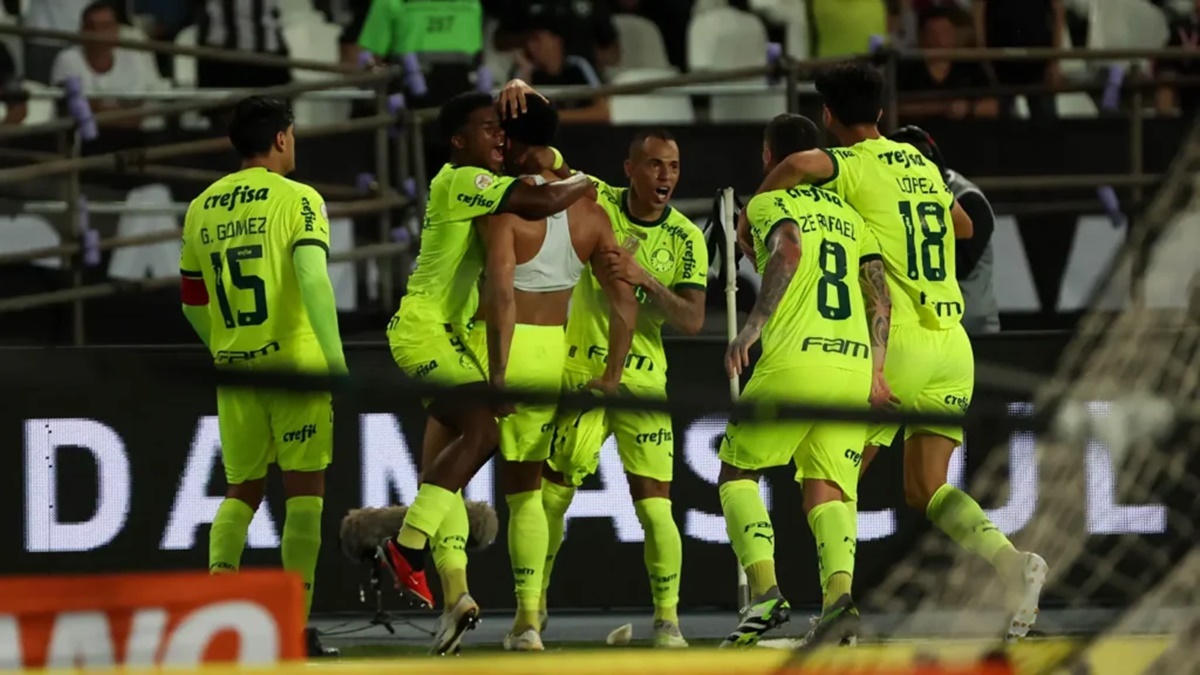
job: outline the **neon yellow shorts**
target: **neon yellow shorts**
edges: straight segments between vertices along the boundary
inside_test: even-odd
[[[513,336],[506,374],[506,384],[509,388],[544,393],[557,393],[562,375],[566,351],[565,334],[562,326],[543,326],[516,324]],[[499,419],[501,457],[508,461],[519,462],[539,462],[548,459],[553,435],[553,423],[557,406],[552,405],[517,405],[515,414]],[[485,332],[482,322],[476,322],[475,332]]]
[[[552,446],[548,463],[551,469],[562,474],[568,484],[578,487],[587,476],[595,473],[598,467],[601,447],[610,435],[615,434],[620,457],[627,473],[669,483],[673,477],[673,435],[671,417],[663,412],[594,409],[586,412],[560,410],[555,419]],[[593,376],[565,370],[562,375],[562,389],[567,392],[583,390]],[[648,398],[666,398],[665,388],[621,384],[630,395]]]
[[[856,500],[859,468],[868,425],[860,423],[799,420],[795,421],[729,423],[717,456],[724,462],[740,469],[757,471],[794,462],[797,482],[808,478],[835,482],[850,501]],[[781,403],[822,405],[869,408],[871,375],[837,368],[804,367],[753,374],[742,395],[742,400]]]
[[[894,394],[900,401],[900,411],[935,414],[964,414],[969,405],[974,385],[974,358],[970,341],[961,324],[945,330],[932,330],[916,324],[892,327],[884,369],[885,376]],[[960,444],[963,438],[962,428],[957,426],[906,425],[905,440],[916,434],[931,434],[944,436]],[[887,447],[895,438],[900,425],[872,425],[868,431],[868,445]]]
[[[331,395],[327,393],[284,393],[276,391],[224,388],[217,389],[217,405],[222,457],[227,482],[232,485],[266,477],[269,464],[277,464],[281,470],[307,472],[323,470],[332,462],[333,416]]]
[[[423,324],[416,322],[394,322],[389,326],[388,335],[389,345],[394,359],[406,375],[420,381],[450,387],[487,382],[486,371],[472,348],[470,324],[443,323]]]

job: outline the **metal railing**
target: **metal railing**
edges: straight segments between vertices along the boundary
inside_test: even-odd
[[[396,305],[390,261],[407,250],[407,243],[393,241],[391,215],[394,209],[413,203],[423,208],[423,191],[428,182],[424,154],[424,126],[436,117],[436,109],[398,109],[387,85],[403,74],[397,67],[364,71],[350,66],[239,51],[0,25],[0,33],[73,44],[104,43],[127,49],[252,65],[276,66],[329,73],[331,78],[258,90],[252,93],[319,100],[374,100],[374,116],[296,131],[301,138],[369,131],[374,133],[374,180],[371,187],[313,183],[323,194],[343,201],[329,203],[330,215],[378,214],[379,243],[332,255],[331,261],[377,259],[380,266],[380,297],[385,306]],[[59,246],[0,254],[0,265],[26,262],[58,256],[75,279],[72,288],[0,300],[0,313],[70,302],[74,307],[73,334],[76,345],[85,342],[83,302],[88,299],[176,285],[177,278],[114,282],[82,285],[83,253],[176,240],[178,230],[127,237],[100,239],[82,227],[81,176],[82,171],[103,171],[118,174],[149,174],[166,179],[210,182],[222,176],[221,172],[159,164],[161,160],[223,151],[230,146],[226,138],[211,138],[83,157],[80,153],[80,119],[58,119],[35,125],[0,128],[0,140],[52,134],[58,137],[59,154],[0,147],[0,157],[30,162],[24,166],[0,170],[0,185],[63,176],[62,200],[25,202],[25,212],[65,214],[74,239]],[[694,72],[657,79],[596,87],[547,88],[546,93],[560,102],[626,95],[743,96],[783,93],[789,111],[796,111],[801,97],[815,91],[804,78],[822,67],[846,58],[798,60],[766,57],[762,66],[710,72]],[[1145,173],[1142,163],[1145,89],[1152,86],[1190,84],[1180,79],[1157,82],[1141,76],[1135,63],[1118,88],[1132,95],[1129,172],[1120,175],[980,177],[974,181],[985,189],[1032,190],[1129,186],[1140,203],[1145,188],[1156,184],[1161,176]],[[888,77],[887,126],[894,129],[900,100],[928,98],[931,94],[900,93],[895,86],[898,60],[927,57],[963,61],[1048,60],[1121,61],[1157,58],[1188,59],[1196,55],[1184,49],[1137,50],[957,49],[905,53],[885,51],[867,57],[882,64]],[[158,92],[104,94],[109,98],[139,100],[137,107],[95,113],[86,121],[99,124],[222,109],[251,92],[232,90],[171,90]],[[187,206],[176,204],[140,208],[117,201],[87,206],[94,213],[181,213]],[[1057,89],[1026,87],[1018,91],[1068,92],[1113,89],[1108,85],[1075,84]],[[1010,93],[995,87],[978,92],[944,92],[933,96],[963,98],[970,94],[994,96]],[[71,93],[57,87],[33,91],[33,97],[61,99]],[[706,211],[709,200],[679,200],[682,210]],[[405,195],[395,187],[410,178],[416,189]]]

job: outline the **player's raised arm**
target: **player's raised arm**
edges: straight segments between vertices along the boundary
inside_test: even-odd
[[[606,214],[598,207],[593,207],[596,213],[593,219],[597,240],[590,259],[590,263],[603,290],[609,301],[609,315],[608,352],[605,372],[594,387],[611,394],[616,392],[621,379],[635,329],[638,308],[633,286],[613,275],[607,264],[609,253],[616,251],[619,247]]]
[[[788,189],[800,184],[822,184],[837,177],[837,167],[833,154],[820,148],[791,154],[771,170],[755,194],[775,190]]]
[[[182,240],[180,264],[181,282],[181,298],[182,312],[206,347],[210,346],[211,318],[209,311],[209,295],[202,276],[201,267],[192,244],[189,244],[189,229],[187,225],[190,220],[190,207],[188,216],[185,216],[185,226]]]
[[[528,220],[541,220],[564,210],[588,192],[593,186],[585,174],[576,174],[568,178],[540,185],[531,185],[521,182],[516,183],[503,209],[497,211],[514,214]]]
[[[951,212],[956,239],[969,239],[973,237],[974,231],[973,221],[963,208],[961,204],[956,200],[951,210]]]
[[[507,366],[516,320],[516,307],[514,285],[514,273],[516,264],[514,227],[517,218],[510,215],[498,215],[478,220],[476,226],[480,232],[487,250],[484,289],[490,381],[493,386],[501,389],[505,384]]]
[[[301,299],[314,334],[331,373],[340,374],[347,370],[339,329],[335,294],[328,272],[329,228],[324,201],[313,189],[297,196],[295,205],[291,208],[293,221],[292,258]]]

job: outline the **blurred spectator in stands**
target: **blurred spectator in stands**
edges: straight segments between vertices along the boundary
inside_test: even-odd
[[[550,21],[557,26],[556,31],[565,38],[566,54],[586,58],[596,69],[604,69],[620,62],[620,51],[617,33],[612,18],[612,6],[608,0],[493,0],[488,7],[501,20],[493,39],[495,50],[508,51],[523,47],[526,43],[526,34]],[[675,26],[673,30],[685,32],[686,24]]]
[[[686,71],[686,29],[691,16],[693,3],[689,0],[616,0],[615,9],[616,13],[635,14],[647,18],[657,26],[663,38],[669,62],[681,71]]]
[[[510,77],[518,77],[537,87],[585,86],[596,87],[602,83],[591,63],[581,56],[567,53],[566,38],[559,22],[545,17],[540,17],[529,24],[524,45],[516,54],[516,64]],[[555,101],[562,122],[607,122],[609,118],[608,100],[602,97],[582,100]]]
[[[482,50],[483,16],[480,0],[372,0],[358,38],[358,44],[364,50],[386,60],[397,60],[408,54],[417,54],[429,93],[421,99],[409,98],[412,106],[435,106],[469,88]]]
[[[0,115],[0,125],[13,125],[22,123],[27,115],[29,97],[22,84],[12,55],[7,47],[0,43],[0,103],[4,107]]]
[[[1191,84],[1178,87],[1165,86],[1158,89],[1156,93],[1156,107],[1161,114],[1177,114],[1181,112],[1189,116],[1194,115],[1200,108],[1200,84]],[[1168,47],[1181,48],[1196,52],[1200,43],[1200,0],[1196,0],[1192,11],[1174,17],[1169,28]],[[1197,59],[1160,59],[1155,64],[1155,75],[1172,80],[1178,77],[1195,77],[1200,74],[1200,52]]]
[[[869,53],[872,38],[887,39],[889,23],[888,9],[885,0],[810,0],[813,33],[815,40],[813,55],[819,58],[856,55]]]
[[[979,62],[924,59],[901,61],[897,73],[897,87],[900,92],[947,92],[970,89],[986,89],[992,83]],[[960,10],[935,6],[922,12],[918,21],[919,48],[924,49],[950,49],[964,46],[965,41],[960,37],[969,24],[969,16]],[[959,98],[941,97],[934,99],[911,100],[900,104],[899,113],[902,118],[945,117],[960,119],[967,117],[995,117],[1000,109],[996,98]]]
[[[969,13],[971,0],[889,0],[889,25],[893,46],[904,49],[917,48],[919,41],[919,17],[928,10],[938,8],[957,9]],[[971,38],[964,43],[974,46],[976,42],[971,29]]]
[[[188,19],[189,14],[186,2],[178,0],[131,0],[133,13],[137,19],[137,23],[151,40],[170,40]]]
[[[76,32],[79,27],[79,17],[91,0],[36,0],[29,4],[23,19],[25,26],[30,28],[68,32]],[[50,43],[31,39],[26,42],[25,68],[26,78],[43,83],[49,83],[55,56],[65,47],[60,43]]]
[[[128,98],[115,99],[105,98],[104,94],[153,92],[167,90],[167,84],[154,67],[152,59],[144,58],[140,53],[101,44],[86,44],[68,48],[58,53],[53,66],[51,80],[53,84],[62,85],[71,77],[78,78],[83,92],[95,112],[140,105],[140,100]],[[83,9],[81,20],[81,30],[117,38],[121,29],[112,0],[96,0]],[[132,119],[114,126],[139,126],[141,119]]]
[[[195,23],[198,29],[197,42],[199,46],[281,56],[287,56],[287,50],[281,34],[277,0],[192,0],[191,13],[184,25]],[[204,88],[236,88],[259,89],[287,84],[292,80],[288,67],[256,65],[207,59],[197,59],[197,86]]]
[[[977,36],[980,46],[990,48],[1061,48],[1065,27],[1065,13],[1063,0],[974,0],[973,9]],[[1059,86],[1062,80],[1058,61],[1007,60],[994,62],[992,66],[999,84],[1003,86],[1042,85]],[[1026,94],[1031,118],[1044,120],[1057,118],[1054,94],[1048,93]],[[1005,96],[1003,106],[1005,112],[1012,114],[1014,96]]]

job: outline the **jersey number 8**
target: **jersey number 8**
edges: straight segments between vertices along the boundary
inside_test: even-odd
[[[899,203],[899,209],[906,232],[907,250],[907,277],[912,280],[919,280],[922,276],[929,281],[942,281],[946,279],[946,264],[944,238],[948,231],[945,216],[945,209],[937,202],[920,202],[916,204],[914,218],[914,206],[912,202],[904,201]],[[920,266],[917,258],[916,223],[919,219],[922,236],[920,247]]]
[[[264,281],[260,276],[244,274],[240,263],[246,260],[262,259],[264,248],[260,245],[249,245],[229,248],[223,256],[220,252],[211,252],[211,261],[214,269],[215,287],[218,302],[226,328],[262,325],[267,319],[268,313]],[[238,290],[253,291],[253,308],[249,311],[237,311],[236,319],[226,290],[223,271],[227,261],[230,279]]]
[[[845,320],[851,316],[851,305],[850,290],[845,281],[848,270],[848,263],[845,249],[841,244],[826,240],[821,243],[819,260],[822,276],[818,283],[817,296],[818,311],[822,317],[832,320]],[[834,295],[834,304],[830,302],[831,290]]]

